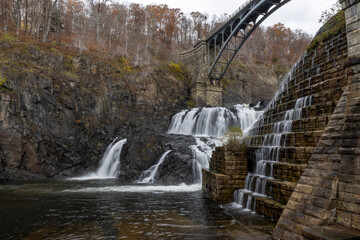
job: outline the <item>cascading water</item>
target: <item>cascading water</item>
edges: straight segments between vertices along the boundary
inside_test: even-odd
[[[118,139],[115,139],[108,147],[103,157],[100,162],[100,165],[97,171],[96,170],[96,175],[99,177],[110,178],[116,178],[116,176],[119,170],[120,162],[120,156],[122,149],[123,145],[125,144],[127,140],[126,139],[115,142]]]
[[[104,155],[100,161],[99,166],[96,172],[94,173],[87,174],[86,176],[78,178],[72,178],[75,180],[79,180],[100,179],[105,179],[116,178],[119,171],[120,165],[120,155],[124,144],[126,143],[127,139],[124,139],[117,142],[117,137],[107,148],[104,154]]]
[[[155,178],[157,175],[158,170],[159,166],[163,163],[168,155],[171,151],[170,149],[169,151],[167,151],[162,155],[157,164],[154,165],[149,169],[143,172],[140,177],[139,182],[140,183],[153,183],[155,182]]]
[[[253,172],[249,172],[245,182],[245,189],[240,189],[234,192],[234,201],[242,207],[255,212],[256,198],[258,196],[271,197],[266,195],[266,188],[268,180],[274,180],[274,173],[273,169],[274,163],[280,161],[280,149],[287,146],[288,141],[287,137],[293,130],[293,121],[302,119],[303,109],[312,106],[312,96],[306,96],[297,99],[294,103],[294,108],[285,112],[282,120],[274,124],[272,128],[272,133],[265,135],[261,143],[256,137],[251,139],[250,145],[257,145],[262,144],[262,146],[255,150],[255,169]],[[289,82],[292,78],[293,72],[297,65],[296,65],[283,84],[280,90],[276,93],[275,97],[268,107],[264,110],[266,111],[274,107],[275,102],[281,99],[284,93],[289,93]],[[249,136],[255,136],[263,134],[260,130],[262,126],[269,124],[269,120],[266,115],[262,115],[254,124],[249,131]],[[303,60],[300,59],[299,62]]]
[[[232,126],[241,126],[243,130],[247,129],[260,113],[244,105],[235,105],[232,110],[224,108],[207,108],[187,110],[177,114],[173,118],[168,131],[169,134],[178,134],[195,136],[196,144],[189,146],[193,154],[193,169],[194,183],[200,185],[202,180],[201,171],[202,168],[208,168],[212,153],[215,147],[220,145],[220,141],[215,137],[220,137]],[[120,156],[123,145],[126,143],[126,139],[118,141],[118,143],[116,138],[108,147],[105,152],[103,157],[100,161],[98,170],[83,177],[71,179],[76,180],[86,180],[95,179],[116,178],[119,171],[120,163]],[[138,182],[141,183],[154,183],[158,174],[159,167],[165,160],[168,155],[171,151],[166,151],[161,157],[157,163],[149,169],[143,172]]]
[[[175,115],[173,118],[167,133],[170,134],[177,134],[199,136],[206,136],[221,137],[228,131],[229,127],[236,126],[241,127],[243,131],[246,131],[261,114],[263,112],[256,111],[244,104],[240,105],[235,105],[232,110],[223,107],[207,108],[196,108],[189,110],[185,110]]]
[[[252,108],[245,104],[241,105],[235,105],[233,108],[229,109],[221,107],[207,108],[196,108],[189,110],[185,110],[177,114],[173,117],[167,133],[171,134],[190,135],[195,137],[196,141],[196,145],[189,146],[193,153],[193,174],[195,177],[195,182],[201,184],[202,181],[201,168],[209,168],[209,163],[215,146],[221,145],[221,141],[217,138],[223,137],[230,127],[240,127],[245,132],[262,113]]]
[[[192,151],[194,160],[193,161],[193,173],[195,177],[195,181],[197,184],[201,184],[202,180],[202,173],[201,175],[202,168],[209,168],[209,162],[211,158],[212,154],[212,150],[213,152],[214,148],[210,146],[213,146],[219,145],[219,143],[214,139],[207,139],[206,138],[207,142],[203,142],[200,138],[196,137],[196,145],[191,145],[190,148]]]

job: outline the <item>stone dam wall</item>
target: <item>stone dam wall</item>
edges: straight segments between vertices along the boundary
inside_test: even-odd
[[[347,30],[343,30],[304,55],[293,69],[287,82],[252,130],[246,151],[247,167],[252,176],[248,189],[242,194],[243,202],[250,202],[245,199],[256,199],[251,202],[252,210],[278,221],[274,233],[274,239],[330,239],[323,236],[326,232],[337,231],[347,237],[360,236],[360,195],[360,97],[360,5],[359,1],[343,1]],[[300,113],[300,117],[291,118],[291,127],[285,131],[289,122],[288,115],[294,109],[293,114]],[[268,163],[264,162],[261,177],[254,173],[259,172],[257,162],[265,159]],[[208,194],[215,200],[223,197],[214,195],[207,189]],[[264,182],[261,193],[256,183],[260,181]],[[216,155],[211,161],[224,162]],[[217,172],[216,168],[211,166],[207,172]],[[299,106],[299,100],[303,99],[303,104]],[[204,181],[213,181],[207,177]],[[222,181],[221,185],[228,185]],[[226,171],[221,174],[227,175]]]
[[[360,233],[360,118],[360,0],[341,0],[342,5],[345,10],[348,54],[348,58],[344,64],[346,76],[346,88],[319,141],[310,160],[277,224],[274,234],[275,239],[326,239],[326,236],[336,237],[337,234],[341,239],[360,239]]]
[[[280,96],[264,114],[261,125],[252,132],[256,134],[251,139],[248,145],[248,159],[254,159],[258,149],[267,149],[266,137],[273,136],[273,131],[276,124],[282,121],[287,111],[294,109],[297,99],[307,97],[311,97],[312,104],[308,107],[302,108],[302,114],[301,119],[292,121],[292,130],[281,137],[279,146],[273,149],[273,155],[276,151],[276,160],[272,156],[273,164],[273,179],[267,180],[265,193],[269,198],[261,197],[256,197],[256,211],[269,217],[276,219],[280,216],[288,201],[293,191],[316,147],[345,89],[347,81],[344,64],[347,60],[347,47],[346,34],[343,33],[334,37],[311,53],[305,54],[293,71],[288,82],[287,90]],[[254,171],[256,166],[249,166],[249,171]],[[255,192],[256,184],[253,184],[252,192]]]

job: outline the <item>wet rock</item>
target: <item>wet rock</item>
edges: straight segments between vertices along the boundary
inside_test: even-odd
[[[163,163],[163,164],[159,166],[159,171],[158,169],[159,174],[157,175],[155,183],[163,185],[177,185],[183,183],[188,185],[196,183],[196,177],[193,170],[193,157],[192,153],[190,149],[186,149],[183,153],[183,151],[176,150],[170,153]]]
[[[164,133],[167,129],[172,115],[186,107],[185,103],[188,96],[187,85],[173,77],[161,75],[152,70],[130,73],[125,73],[111,65],[94,58],[82,55],[72,57],[67,54],[57,54],[32,46],[25,46],[18,42],[18,46],[12,46],[11,50],[4,52],[3,60],[9,62],[0,66],[0,74],[6,77],[5,88],[0,88],[0,142],[1,150],[0,179],[14,180],[19,179],[50,177],[65,177],[78,175],[87,170],[96,168],[107,146],[117,137],[124,138],[138,134],[146,134],[150,135]],[[155,162],[162,149],[160,143],[153,148],[160,149],[146,164],[145,158],[136,164],[137,169],[143,169]],[[137,176],[139,172],[134,172],[129,176]],[[134,146],[131,151],[140,151]]]
[[[178,135],[137,135],[129,138],[123,149],[121,156],[121,172],[120,177],[129,180],[138,180],[141,174],[146,170],[157,164],[162,155],[168,150],[172,150],[165,160],[164,163],[159,166],[158,173],[155,178],[155,184],[164,184],[169,185],[183,183],[194,183],[194,178],[192,169],[193,159],[192,152],[188,145],[196,145],[195,137]]]

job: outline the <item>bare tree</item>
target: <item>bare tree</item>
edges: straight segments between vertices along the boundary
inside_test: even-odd
[[[18,36],[20,34],[21,22],[21,0],[16,0],[16,6],[17,10],[16,15],[16,35]]]
[[[100,42],[100,24],[104,9],[105,9],[107,3],[111,1],[109,0],[87,0],[87,1],[90,5],[91,8],[95,15],[96,25],[96,38],[97,42]]]
[[[336,3],[334,4],[333,4],[329,10],[326,10],[322,12],[321,17],[319,20],[319,23],[325,24],[328,20],[342,9],[342,8],[340,3]]]
[[[45,14],[46,17],[44,18],[46,19],[45,24],[45,29],[43,35],[42,42],[44,43],[46,42],[51,28],[51,24],[54,10],[56,6],[58,0],[53,0],[55,1],[49,0],[44,0],[44,5],[46,13]]]

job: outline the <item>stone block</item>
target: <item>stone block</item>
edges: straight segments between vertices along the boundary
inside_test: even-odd
[[[342,192],[340,191],[338,195],[338,200],[346,202],[353,202],[354,200],[354,196],[355,196],[354,194]]]
[[[356,45],[351,46],[353,47],[349,47],[349,51],[348,54],[350,59],[359,57],[360,47],[360,45],[358,44]]]
[[[290,202],[289,200],[286,206],[289,209],[295,211],[302,211],[302,208],[303,210],[305,206],[306,205],[300,202],[290,200]]]
[[[341,166],[340,169],[340,173],[342,174],[353,175],[355,173],[356,169],[355,170],[354,166],[349,165],[347,166]]]
[[[357,230],[360,230],[360,215],[358,214],[351,214],[351,227]]]
[[[346,227],[351,227],[352,223],[351,221],[352,215],[351,213],[344,211],[341,210],[337,210],[337,223]]]
[[[348,47],[351,47],[360,43],[360,29],[353,29],[352,31],[348,33],[347,38],[348,36]],[[359,21],[355,21],[352,23],[354,23]],[[355,17],[358,18],[358,16]]]
[[[296,192],[293,192],[291,198],[293,201],[302,202],[303,202],[304,194]]]
[[[281,217],[277,223],[277,228],[281,228],[285,230],[291,231],[294,226],[295,228],[296,223],[288,219],[282,217],[282,219]],[[288,215],[285,213],[289,212],[285,210],[284,213],[284,215]]]
[[[326,209],[328,208],[329,200],[329,199],[316,196],[312,196],[311,200],[312,201],[308,203],[311,204],[316,207]]]
[[[306,205],[304,208],[304,209],[303,213],[310,216],[314,217],[318,219],[324,220],[324,216],[326,213],[328,211],[323,208],[315,207],[317,206]]]
[[[312,194],[314,196],[316,196],[324,198],[328,198],[328,199],[332,197],[333,197],[334,193],[334,191],[335,190],[321,187],[314,187],[314,191],[313,189]]]
[[[350,212],[356,214],[360,214],[360,205],[342,201],[338,201],[338,205],[337,206],[339,210],[344,211]]]

